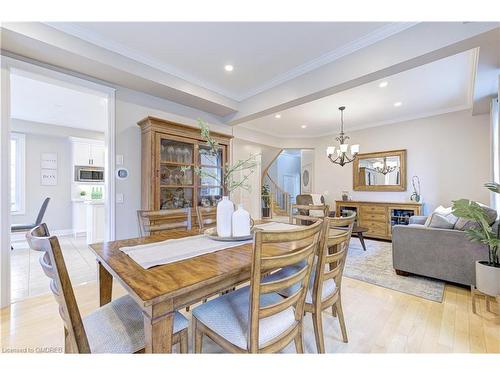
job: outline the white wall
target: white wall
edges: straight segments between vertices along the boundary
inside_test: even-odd
[[[315,160],[315,192],[323,194],[330,205],[337,199],[341,199],[341,191],[348,190],[354,199],[377,201],[407,201],[412,192],[411,179],[415,174],[420,177],[422,194],[427,212],[440,205],[450,206],[454,199],[467,198],[489,204],[489,195],[483,184],[490,179],[490,144],[489,115],[472,116],[468,110],[442,115],[357,131],[349,133],[351,143],[360,143],[361,153],[401,149],[407,149],[407,174],[408,190],[404,192],[354,192],[352,182],[352,164],[341,167],[330,162],[325,155],[325,149],[332,141],[332,137],[324,137],[317,140]]]

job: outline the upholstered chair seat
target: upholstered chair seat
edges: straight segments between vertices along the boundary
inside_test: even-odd
[[[226,340],[242,349],[246,349],[248,340],[250,288],[245,287],[221,296],[207,302],[193,309],[192,313],[195,318],[218,335]],[[263,346],[277,337],[292,327],[295,322],[295,313],[293,307],[289,308],[276,314],[266,318],[260,319],[259,326],[259,346]],[[277,303],[283,300],[281,296],[275,293],[271,293],[261,295],[259,304],[263,307]]]
[[[144,321],[142,310],[130,296],[126,295],[115,300],[103,306],[89,315],[83,318],[83,323],[89,344],[92,353],[133,353],[143,349],[145,345],[144,328]],[[188,320],[181,314],[176,312],[174,318],[173,335],[188,327]]]

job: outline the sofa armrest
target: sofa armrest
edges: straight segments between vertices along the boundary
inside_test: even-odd
[[[416,216],[411,216],[409,219],[409,224],[421,224],[421,225],[425,224],[426,220],[427,220],[428,216],[420,216],[414,215]]]
[[[488,246],[471,242],[463,231],[448,229],[431,228],[414,224],[415,225],[402,226],[398,225],[393,227],[392,237],[393,245],[393,265],[395,269],[412,273],[431,277],[466,285],[473,285],[475,281],[475,261],[488,259]]]

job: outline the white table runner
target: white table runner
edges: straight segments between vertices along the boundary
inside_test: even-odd
[[[229,248],[238,246],[252,242],[252,240],[244,241],[225,242],[213,240],[204,235],[198,235],[176,239],[172,239],[154,243],[127,247],[121,247],[120,250],[129,256],[142,267],[146,269],[159,265],[162,265]],[[301,226],[273,222],[258,225],[255,227],[265,230],[274,230],[278,231],[295,229]]]

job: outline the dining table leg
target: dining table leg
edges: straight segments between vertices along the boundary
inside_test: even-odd
[[[100,307],[110,302],[112,298],[112,293],[113,277],[99,261],[98,264],[98,268],[99,290],[99,299]]]
[[[154,304],[146,309],[144,312],[145,353],[172,353],[172,348],[173,324],[174,316],[173,303],[171,300],[167,300]]]

